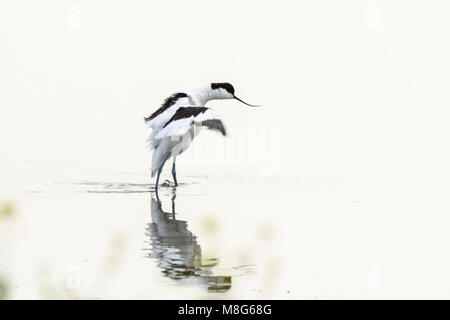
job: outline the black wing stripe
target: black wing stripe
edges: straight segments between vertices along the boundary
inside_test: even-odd
[[[221,120],[215,119],[211,119],[213,120],[206,120],[201,122],[202,126],[205,126],[212,130],[217,130],[221,132],[223,136],[226,136],[226,130]]]
[[[162,113],[176,103],[180,98],[185,98],[189,96],[185,93],[176,93],[167,98],[163,103],[162,106],[151,115],[150,116],[145,118],[145,120],[146,122],[151,120],[153,119]]]
[[[208,108],[204,107],[180,107],[172,117],[164,126],[163,128],[165,127],[172,122],[178,120],[182,119],[189,118],[192,116],[196,116],[208,110]]]

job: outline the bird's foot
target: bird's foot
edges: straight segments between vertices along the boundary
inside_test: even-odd
[[[174,187],[178,185],[168,180],[165,180],[164,182],[160,184],[160,186],[165,187]]]

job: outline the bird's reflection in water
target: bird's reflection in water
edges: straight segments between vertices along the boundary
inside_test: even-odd
[[[175,219],[175,200],[176,196],[174,188],[172,199],[172,212],[164,212],[157,193],[155,200],[152,196],[151,205],[151,209],[152,223],[147,224],[146,234],[150,239],[150,252],[148,256],[157,260],[160,267],[164,275],[172,279],[181,281],[184,280],[190,284],[194,284],[204,286],[210,291],[217,292],[223,292],[228,291],[231,287],[231,276],[216,276],[212,275],[212,268],[217,264],[217,260],[213,260],[203,263],[201,248],[197,241],[197,237],[188,228],[188,222]]]

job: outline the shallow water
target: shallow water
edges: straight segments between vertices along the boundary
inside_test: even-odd
[[[20,162],[3,160],[2,195],[16,207],[9,243],[3,250],[9,254],[13,262],[3,267],[10,276],[11,297],[16,298],[201,298],[279,295],[272,284],[266,291],[260,283],[265,261],[277,251],[262,247],[275,241],[274,227],[270,221],[270,212],[247,211],[246,206],[262,195],[253,190],[246,197],[242,190],[256,186],[254,182],[242,182],[230,173],[222,177],[179,173],[180,185],[176,187],[168,180],[163,180],[157,195],[147,173],[131,172],[114,172],[100,173],[85,167],[86,178],[79,179],[77,173],[81,169],[62,171],[67,163],[49,163],[45,161]],[[235,184],[235,190],[229,188]]]
[[[7,283],[10,298],[91,298],[184,299],[239,298],[271,299],[285,298],[326,299],[349,298],[393,298],[442,297],[447,295],[450,281],[447,271],[450,264],[444,252],[448,243],[448,220],[443,199],[435,195],[419,193],[416,187],[382,182],[373,177],[321,176],[294,179],[280,176],[262,176],[250,170],[222,167],[219,171],[180,164],[179,173],[180,187],[172,187],[169,174],[165,173],[158,197],[147,172],[111,166],[105,171],[103,163],[44,160],[23,161],[2,159],[0,169],[2,180],[1,185],[0,250],[4,258],[0,262],[0,284]]]

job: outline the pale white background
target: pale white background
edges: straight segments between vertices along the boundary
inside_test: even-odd
[[[98,1],[2,1],[0,5],[0,156],[3,162],[0,199],[11,199],[19,203],[19,225],[29,225],[28,233],[35,230],[29,216],[42,214],[52,222],[60,210],[48,211],[48,207],[63,207],[66,202],[61,198],[32,198],[23,194],[24,185],[33,183],[33,191],[56,179],[83,180],[109,170],[140,172],[139,182],[146,182],[151,154],[143,148],[148,131],[141,119],[159,106],[163,98],[179,87],[204,82],[231,82],[242,99],[265,106],[259,110],[251,109],[232,101],[211,102],[230,129],[275,130],[279,135],[279,172],[268,177],[242,167],[205,165],[217,182],[229,170],[235,174],[235,184],[219,186],[222,193],[237,193],[236,184],[253,179],[263,194],[266,222],[275,226],[274,254],[284,267],[269,297],[314,298],[381,297],[450,297],[450,287],[448,246],[450,239],[449,167],[450,45],[448,39],[450,5],[445,1]],[[20,244],[24,248],[40,241],[40,248],[65,270],[70,267],[57,251],[44,250],[52,238],[46,231],[29,236],[30,244]],[[254,188],[245,199],[249,188],[241,187],[238,194],[248,216],[258,217],[258,210],[244,199],[261,200]],[[207,208],[230,208],[232,204],[206,197],[201,200]],[[105,209],[118,208],[110,203],[99,209],[102,219],[91,218],[92,226],[101,226],[106,218]],[[248,219],[229,225],[244,234],[254,220]],[[111,297],[136,297],[133,284],[120,294],[112,290]],[[179,174],[198,173],[198,167],[187,163]],[[138,212],[143,204],[128,197],[125,201]],[[39,297],[33,290],[17,292],[16,297]],[[18,255],[18,270],[24,270],[29,258]],[[82,195],[70,200],[74,206],[87,206]],[[252,291],[234,291],[234,296],[255,297]],[[140,228],[142,216],[132,221]],[[92,229],[91,242],[97,242],[96,233]],[[52,192],[58,193],[61,188],[52,184]],[[229,241],[226,230],[221,243]],[[208,183],[208,191],[214,190],[214,183]],[[187,202],[184,212],[195,205]],[[119,215],[117,226],[126,221]],[[33,271],[21,271],[31,278]],[[158,297],[154,293],[138,297]]]

